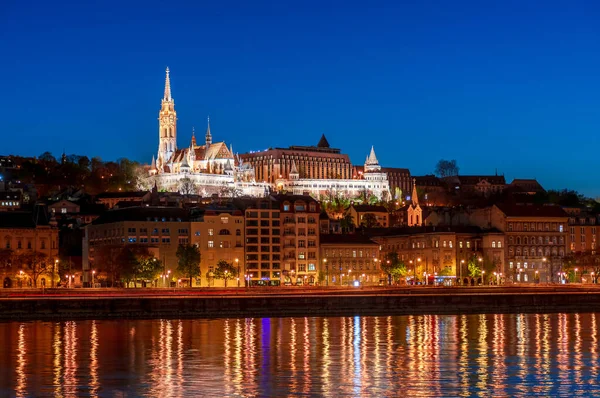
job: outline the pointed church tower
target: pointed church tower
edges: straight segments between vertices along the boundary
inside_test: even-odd
[[[210,117],[208,117],[208,121],[207,128],[205,136],[206,150],[212,143],[212,137],[210,129]]]
[[[173,154],[177,149],[176,138],[176,123],[177,121],[176,112],[174,108],[174,100],[171,95],[170,74],[168,66],[166,69],[164,96],[161,102],[161,109],[159,112],[159,141],[158,154],[157,158],[161,159],[164,164],[168,163],[170,161]]]
[[[414,206],[419,206],[418,196],[417,192],[416,183],[416,178],[413,178],[413,186],[411,199]]]
[[[419,226],[423,225],[423,217],[422,210],[419,204],[415,178],[413,178],[413,185],[412,194],[411,198],[412,204],[408,206],[407,211],[407,221],[408,226]]]
[[[195,131],[193,126],[192,130],[192,134],[190,146],[192,148],[194,148],[196,146]]]

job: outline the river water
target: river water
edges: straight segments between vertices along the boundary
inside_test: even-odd
[[[107,397],[264,396],[282,397],[291,395],[373,397],[398,396],[600,396],[598,329],[599,313],[575,314],[512,314],[349,317],[265,318],[199,320],[154,320],[27,322],[0,323],[0,396],[103,396]]]

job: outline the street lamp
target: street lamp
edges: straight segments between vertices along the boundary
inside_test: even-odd
[[[228,272],[226,269],[224,273],[225,279],[224,277],[225,283],[225,287],[227,287],[227,282]]]
[[[329,279],[328,272],[327,259],[325,258],[324,257],[323,262],[325,267],[326,275],[326,286],[328,286]]]
[[[92,287],[96,286],[95,285],[94,280],[95,282],[95,275],[96,271],[94,270],[92,270]]]
[[[461,259],[460,264],[461,264],[459,270],[459,278],[461,279],[460,282],[462,286],[462,269],[465,262],[465,260],[463,259]]]
[[[485,285],[485,270],[483,270],[481,271],[482,275],[482,285]]]
[[[52,270],[52,279],[51,286],[54,287],[54,282],[55,284],[54,278],[55,272],[58,268],[59,259],[56,259],[54,265],[53,269]]]
[[[240,281],[239,278],[240,272],[239,259],[237,258],[235,258],[235,260],[237,268],[237,276],[238,274],[237,281],[237,286],[239,289],[240,285]]]
[[[577,274],[578,268],[575,268],[574,271],[575,272],[574,275],[574,283],[578,282],[577,281]]]

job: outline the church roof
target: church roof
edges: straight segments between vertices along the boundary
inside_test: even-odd
[[[210,145],[207,152],[206,145],[196,146],[193,148],[195,157],[198,160],[230,159],[234,158],[233,154],[229,150],[224,142],[218,142]],[[187,156],[187,152],[189,151],[189,148],[185,148],[176,150],[170,160],[174,163],[182,163]]]
[[[322,134],[322,136],[319,141],[317,145],[318,148],[330,148],[330,144],[328,142],[324,134]]]

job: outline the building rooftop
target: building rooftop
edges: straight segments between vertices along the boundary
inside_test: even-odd
[[[356,212],[362,212],[360,213],[369,212],[373,212],[373,213],[377,212],[381,212],[388,213],[387,209],[383,206],[379,205],[351,205],[352,209],[353,207]]]
[[[44,209],[39,206],[36,206],[33,211],[18,211],[0,212],[0,228],[34,228],[38,225],[48,225],[49,221],[48,217]]]
[[[360,234],[320,234],[320,244],[363,244],[378,245],[378,243],[372,240],[368,236]]]
[[[462,233],[471,234],[494,233],[502,233],[501,231],[495,228],[484,229],[477,226],[431,226],[409,227],[379,228],[365,229],[364,232],[367,236],[374,237],[399,236],[405,236],[435,233]]]
[[[542,205],[530,203],[521,203],[517,204],[495,204],[506,216],[511,217],[568,217],[568,215],[559,205]]]
[[[152,206],[154,207],[136,207],[110,210],[105,212],[98,218],[91,223],[95,225],[127,221],[151,221],[174,222],[190,221],[189,213],[187,209],[168,207]]]
[[[132,191],[130,192],[106,192],[96,195],[96,199],[108,199],[129,198],[133,197],[140,198],[141,198],[149,194],[149,191]]]

